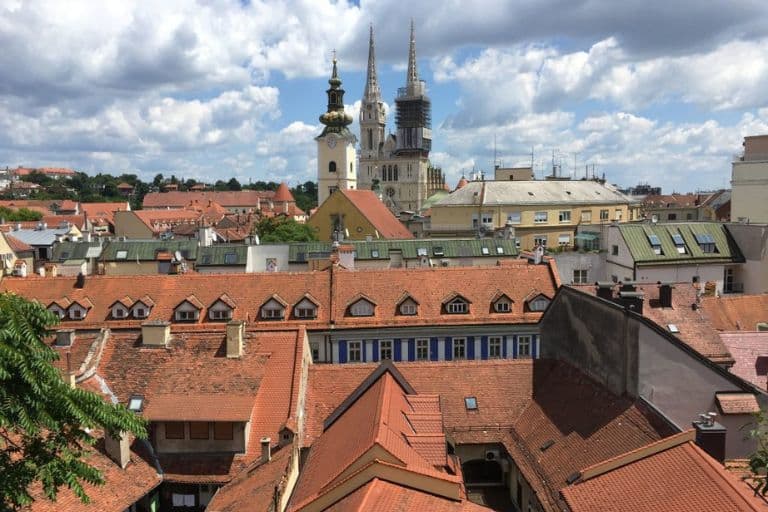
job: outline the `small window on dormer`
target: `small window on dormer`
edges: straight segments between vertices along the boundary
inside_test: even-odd
[[[269,320],[278,320],[284,318],[285,306],[276,300],[275,299],[271,299],[261,307],[261,315],[262,319]]]
[[[451,314],[467,314],[469,311],[469,305],[467,301],[462,298],[458,297],[445,304],[445,309],[446,313]]]
[[[65,311],[62,309],[57,305],[52,305],[48,308],[48,312],[49,311],[55,315],[60,319],[63,319],[65,315]]]
[[[70,318],[75,319],[79,319],[83,318],[83,312],[80,308],[76,307],[70,310]]]
[[[313,302],[306,298],[297,303],[294,307],[294,315],[296,318],[309,319],[313,319],[317,317],[317,306]]]
[[[148,308],[142,305],[138,305],[133,307],[133,314],[134,318],[141,319],[146,318],[148,315]]]
[[[511,301],[505,296],[500,297],[494,304],[494,311],[498,313],[507,313],[511,311],[512,307]]]
[[[400,303],[399,310],[399,314],[407,316],[412,316],[417,314],[417,306],[416,302],[411,299],[407,299]]]
[[[528,306],[530,311],[535,312],[545,311],[551,301],[544,296],[540,296],[529,302]]]
[[[128,313],[128,311],[123,305],[117,304],[119,305],[114,306],[112,312],[112,316],[117,319],[121,319],[127,317]]]
[[[375,307],[372,303],[364,299],[360,299],[351,305],[349,310],[351,316],[358,317],[374,316]]]

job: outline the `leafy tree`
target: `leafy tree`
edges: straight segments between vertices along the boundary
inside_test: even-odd
[[[36,221],[41,219],[43,215],[39,212],[30,210],[27,208],[20,208],[15,211],[3,206],[0,206],[0,218],[1,218],[8,222],[25,221]]]
[[[164,183],[164,179],[163,174],[159,173],[154,178],[152,183],[155,187],[159,187]]]
[[[290,242],[305,242],[318,240],[315,230],[311,227],[305,224],[298,223],[293,219],[285,217],[275,217],[271,218],[264,218],[259,221],[255,229],[260,238],[261,242],[271,243]]]
[[[238,191],[242,190],[242,186],[241,185],[237,179],[233,177],[227,183],[227,190],[234,191]]]
[[[0,510],[14,510],[32,502],[28,487],[35,482],[40,482],[44,494],[50,499],[55,499],[59,487],[66,485],[84,502],[89,502],[82,483],[103,484],[103,479],[99,471],[81,460],[84,448],[96,441],[85,429],[101,429],[114,435],[122,431],[132,432],[139,438],[146,438],[145,422],[121,405],[108,403],[96,394],[67,385],[52,363],[59,355],[42,341],[58,319],[39,304],[10,293],[2,293],[0,297],[0,494],[3,498]]]

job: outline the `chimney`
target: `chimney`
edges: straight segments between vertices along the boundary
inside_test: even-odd
[[[644,295],[642,292],[630,291],[620,291],[619,293],[618,302],[626,308],[641,315],[643,311]]]
[[[660,307],[668,308],[672,307],[672,292],[673,284],[669,283],[658,282],[659,288],[659,303]]]
[[[71,347],[75,339],[75,329],[60,329],[56,331],[55,347]]]
[[[124,432],[120,432],[117,436],[113,436],[106,432],[104,438],[105,442],[105,450],[108,457],[114,461],[119,466],[124,470],[130,461],[130,452],[128,435]]]
[[[142,333],[142,345],[145,347],[156,347],[163,348],[167,347],[170,341],[170,336],[171,332],[170,327],[170,322],[164,321],[149,321],[151,322],[146,322],[141,325]]]
[[[240,320],[232,320],[227,323],[226,330],[226,358],[238,358],[242,356],[243,346],[244,322]]]
[[[694,421],[693,425],[696,431],[695,441],[698,446],[712,457],[722,464],[725,459],[726,435],[726,428],[714,420],[716,416],[715,412],[704,413],[699,415],[700,421]]]
[[[75,287],[80,289],[84,288],[86,279],[85,275],[81,272],[77,275]]]
[[[261,463],[268,463],[271,459],[271,439],[268,437],[262,437],[261,440]]]
[[[596,292],[597,296],[606,300],[612,300],[613,296],[612,291],[614,284],[613,282],[596,282]]]

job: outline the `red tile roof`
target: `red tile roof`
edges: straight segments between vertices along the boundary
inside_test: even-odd
[[[757,331],[756,323],[768,323],[768,293],[759,295],[738,295],[718,297],[704,297],[702,301],[702,309],[716,329],[723,331]]]
[[[217,421],[246,422],[250,420],[254,405],[254,398],[253,394],[245,395],[236,395],[228,394],[223,398],[220,394],[211,392],[206,394],[186,394],[182,396],[178,393],[158,394],[153,397],[144,410],[143,416],[150,421]]]
[[[3,234],[2,236],[5,236],[6,241],[13,252],[17,254],[23,252],[31,252],[35,250],[31,246],[11,235],[7,234]]]
[[[114,213],[117,211],[126,211],[130,210],[129,205],[125,202],[100,202],[98,203],[81,203],[80,206],[81,211],[84,212],[90,222],[97,223],[100,221],[106,222],[110,224],[114,224]]]
[[[380,237],[387,239],[412,239],[413,235],[391,212],[372,190],[354,190],[340,189],[340,191],[352,204],[374,227],[378,232]]]
[[[723,393],[715,393],[716,401],[722,414],[753,414],[760,411],[760,407],[754,394],[748,393]]]
[[[216,192],[212,191],[194,192],[186,192],[178,191],[157,193],[159,192],[154,192],[146,194],[143,201],[143,208],[182,208],[192,201],[196,201],[200,203],[206,203],[211,200],[227,208],[239,207],[244,208],[257,208],[261,201],[268,200],[274,196],[276,192],[270,191],[264,191],[244,190],[242,191],[228,191]]]
[[[642,510],[650,512],[700,512],[704,510],[731,511],[744,511],[765,510],[765,504],[748,494],[744,486],[724,470],[722,466],[693,443],[689,441],[626,464],[563,490],[562,494],[573,512],[617,512]]]
[[[161,478],[144,450],[138,448],[139,442],[134,442],[130,456],[131,461],[123,470],[105,454],[103,438],[93,447],[86,447],[82,461],[99,469],[105,481],[105,485],[99,486],[83,482],[84,489],[90,500],[89,504],[83,504],[66,485],[60,488],[55,502],[48,500],[43,494],[41,488],[36,486],[31,493],[35,501],[31,506],[21,509],[30,512],[55,512],[120,511],[125,510],[160,484]]]
[[[293,196],[291,193],[289,188],[285,182],[281,182],[277,189],[273,198],[273,201],[278,202],[296,202]]]
[[[768,332],[726,332],[720,333],[720,337],[734,358],[735,364],[728,370],[732,373],[753,384],[760,389],[766,390],[768,382]]]
[[[679,332],[673,334],[702,355],[719,364],[731,364],[735,361],[712,324],[708,315],[699,307],[691,307],[698,302],[697,287],[689,283],[676,283],[672,289],[672,307],[661,307],[659,300],[659,284],[645,284],[636,286],[637,291],[643,292],[645,296],[643,315],[669,332],[669,325],[675,325]],[[595,295],[596,291],[595,285],[579,285],[574,287],[582,291]],[[613,289],[614,297],[617,293],[617,289]]]

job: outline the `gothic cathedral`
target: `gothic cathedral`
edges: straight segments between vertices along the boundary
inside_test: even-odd
[[[318,147],[318,205],[322,204],[336,189],[357,189],[356,183],[357,169],[356,146],[357,140],[354,134],[348,129],[348,125],[352,123],[352,117],[344,111],[343,97],[345,92],[341,87],[342,82],[338,75],[337,62],[334,55],[332,75],[329,80],[330,88],[326,91],[327,97],[327,111],[319,117],[320,121],[325,127],[320,135],[316,139]]]
[[[428,158],[431,147],[431,103],[426,93],[426,83],[418,78],[414,29],[411,21],[408,65],[406,86],[399,89],[395,99],[396,113],[396,134],[385,135],[386,115],[376,74],[373,27],[370,31],[369,50],[366,83],[360,109],[360,160],[358,178],[358,187],[378,191],[384,203],[395,213],[406,211],[418,212],[426,198],[444,187],[444,178],[439,169],[433,169]]]

